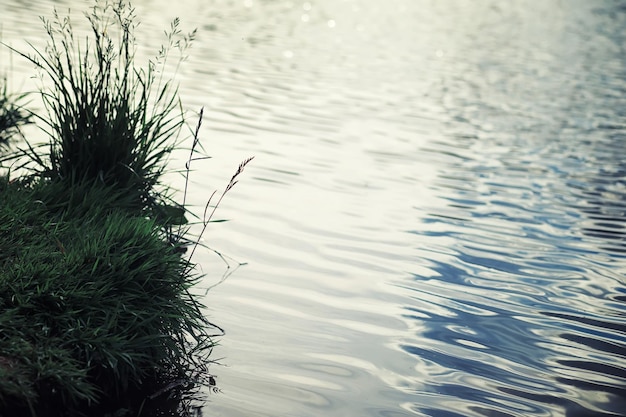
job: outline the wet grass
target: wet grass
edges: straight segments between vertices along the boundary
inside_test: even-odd
[[[92,28],[91,37],[80,43],[74,36],[69,18],[56,17],[43,23],[50,40],[47,49],[30,54],[15,51],[40,68],[45,79],[42,95],[48,114],[31,116],[44,124],[50,142],[40,146],[27,142],[0,160],[25,172],[18,178],[0,177],[0,415],[23,416],[92,416],[189,415],[193,408],[193,389],[215,383],[207,368],[216,335],[222,332],[203,315],[202,306],[189,291],[200,278],[191,260],[200,240],[189,240],[185,204],[172,201],[161,181],[168,155],[179,145],[178,133],[185,124],[175,85],[163,81],[156,66],[166,64],[169,51],[173,48],[183,53],[195,34],[181,35],[176,19],[167,33],[167,44],[145,69],[135,68],[134,10],[127,3],[98,3],[87,16]],[[242,163],[215,203],[209,198],[202,219],[201,236],[225,194],[233,188],[249,159]],[[186,172],[198,146],[200,115]],[[186,257],[184,244],[192,241],[194,247]],[[20,125],[16,118],[1,133]],[[5,102],[5,110],[15,115],[16,108]]]

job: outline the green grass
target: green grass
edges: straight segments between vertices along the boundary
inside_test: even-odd
[[[173,49],[178,51],[181,59],[195,36],[195,31],[187,35],[181,33],[178,19],[174,20],[167,35],[166,43],[155,58],[142,67],[135,66],[135,11],[128,3],[117,1],[112,3],[98,2],[86,16],[91,26],[91,36],[83,40],[74,35],[70,17],[60,17],[56,11],[52,20],[42,19],[49,39],[48,46],[43,50],[33,49],[33,54],[12,50],[32,62],[40,70],[44,86],[42,96],[47,112],[46,117],[37,117],[47,126],[46,130],[50,138],[48,158],[42,158],[40,150],[30,147],[24,151],[39,172],[47,178],[72,184],[97,180],[106,185],[122,189],[136,197],[137,206],[141,207],[154,201],[154,187],[158,184],[168,157],[177,144],[177,139],[184,121],[176,86],[171,80],[163,81],[162,74],[167,70],[168,58]]]
[[[113,3],[98,3],[87,16],[92,28],[91,36],[80,42],[74,35],[69,18],[56,17],[43,23],[50,40],[47,49],[30,54],[14,51],[38,66],[45,80],[42,94],[47,114],[29,114],[43,125],[50,142],[39,147],[28,142],[1,160],[27,171],[18,178],[0,177],[0,416],[93,416],[122,417],[158,415],[190,415],[196,388],[215,383],[207,369],[215,337],[223,332],[202,314],[202,306],[189,290],[200,280],[192,260],[200,239],[225,195],[232,189],[251,158],[243,162],[213,205],[213,192],[201,218],[201,232],[195,241],[189,238],[185,197],[180,205],[170,198],[161,180],[169,154],[180,145],[178,135],[185,122],[174,83],[160,79],[171,49],[180,51],[179,63],[195,34],[182,35],[175,20],[156,59],[142,69],[135,66],[134,11],[130,5],[120,1]],[[0,102],[0,114],[29,115],[9,101]],[[201,111],[187,165],[186,180],[198,145]],[[1,133],[17,127],[27,119],[14,118]],[[194,248],[185,257],[183,244],[191,242]]]
[[[104,399],[119,401],[131,390],[139,390],[146,381],[153,387],[155,378],[191,381],[193,373],[205,367],[213,343],[206,332],[213,327],[202,314],[198,303],[188,291],[199,277],[186,267],[186,262],[166,240],[161,225],[150,219],[130,215],[128,211],[115,208],[115,191],[100,187],[76,187],[70,191],[57,184],[40,182],[29,184],[5,182],[0,197],[0,303],[0,404],[15,407],[62,405],[66,409],[79,409]],[[66,196],[68,203],[59,204]],[[70,194],[82,196],[77,199]]]

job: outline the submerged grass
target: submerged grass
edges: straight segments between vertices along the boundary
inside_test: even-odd
[[[189,291],[199,278],[191,259],[198,245],[199,237],[188,257],[183,256],[187,230],[185,201],[178,205],[166,193],[160,181],[169,153],[178,146],[177,138],[184,121],[175,85],[162,80],[156,64],[165,65],[170,48],[186,49],[195,34],[181,35],[176,19],[167,35],[167,44],[145,70],[134,67],[134,11],[129,4],[119,1],[112,3],[97,3],[87,18],[92,26],[91,36],[79,43],[72,31],[69,17],[43,22],[50,39],[48,48],[31,55],[15,51],[40,67],[52,87],[41,92],[49,115],[31,115],[43,123],[51,141],[45,146],[26,145],[2,159],[29,171],[17,179],[0,178],[0,416],[148,416],[152,399],[166,399],[168,410],[159,409],[158,415],[183,415],[192,409],[187,389],[214,382],[207,369],[215,335],[223,332],[207,320],[197,299]],[[202,220],[202,236],[223,196],[233,188],[249,159],[240,166],[213,206],[209,197]],[[198,142],[201,113],[187,166],[187,178]],[[0,102],[9,112],[15,109]]]

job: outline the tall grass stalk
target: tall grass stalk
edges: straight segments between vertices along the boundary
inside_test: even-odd
[[[187,259],[187,264],[185,269],[189,269],[192,265],[191,262],[197,248],[199,246],[203,236],[217,209],[226,195],[238,182],[238,178],[248,163],[252,161],[255,157],[249,157],[240,163],[238,168],[220,195],[215,205],[211,206],[213,200],[217,193],[215,189],[209,197],[205,205],[201,222],[202,226],[200,232],[193,243],[191,252]],[[189,156],[185,166],[184,176],[185,176],[182,207],[186,209],[186,202],[192,162],[209,158],[208,156],[197,156],[198,150],[201,146],[200,135],[199,135],[203,120],[204,108],[201,108],[195,130]],[[180,239],[188,232],[187,228],[183,229],[183,224],[178,224],[178,232],[172,234],[176,244],[180,244]],[[227,265],[230,269],[230,266],[223,255],[219,251],[214,251]]]

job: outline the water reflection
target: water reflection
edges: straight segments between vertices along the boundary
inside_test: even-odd
[[[582,56],[575,59],[550,43],[519,42],[517,55],[506,45],[469,50],[465,59],[476,66],[446,82],[455,86],[453,91],[442,90],[441,101],[450,113],[446,139],[431,143],[424,150],[435,156],[446,155],[445,166],[434,185],[446,202],[446,209],[433,212],[415,233],[436,242],[446,240],[447,258],[433,267],[437,278],[426,280],[416,275],[414,284],[403,286],[416,292],[404,317],[419,321],[419,333],[401,348],[420,359],[416,367],[427,381],[427,387],[418,390],[437,393],[414,408],[427,415],[619,415],[626,407],[626,348],[624,327],[619,324],[624,317],[623,295],[619,261],[624,242],[624,171],[621,153],[624,125],[620,122],[609,127],[593,114],[591,124],[563,131],[559,117],[586,120],[590,101],[603,109],[616,99],[596,77],[595,69]],[[555,71],[520,79],[520,73],[537,64],[537,60],[521,63],[527,45],[533,45],[533,55],[552,66],[567,62],[567,79]],[[542,78],[543,89],[546,81],[584,91],[585,106],[574,89],[566,101],[537,99],[544,94],[530,89]],[[610,42],[624,38],[620,31],[610,32],[604,28],[600,37]],[[476,31],[469,36],[484,39]],[[613,105],[621,109],[621,97]]]

